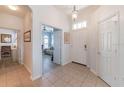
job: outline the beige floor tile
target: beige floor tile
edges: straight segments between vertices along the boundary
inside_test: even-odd
[[[31,80],[30,75],[30,74],[23,65],[19,65],[18,63],[14,62],[5,61],[3,64],[0,60],[0,87],[33,87],[109,87],[104,81],[100,79],[95,75],[91,72],[90,71],[87,67],[77,64],[73,63],[69,63],[69,64],[63,66],[59,66],[54,69],[50,70],[51,69],[47,67],[50,71],[49,70],[46,74],[45,72],[43,78],[38,79],[34,81]]]
[[[0,87],[5,87],[6,85],[6,76],[7,75],[3,74],[1,75],[0,76]]]
[[[61,80],[57,80],[53,85],[55,87],[65,87],[67,83],[68,82],[63,81],[65,80],[59,79]]]
[[[62,81],[63,80],[68,83],[69,82],[73,80],[73,77],[69,75],[65,75],[62,77]]]
[[[52,75],[46,79],[50,80],[48,81],[51,82],[53,84],[58,80],[60,79],[56,76],[52,76]]]
[[[96,87],[109,87],[109,85],[99,78],[97,78],[96,85]]]
[[[41,82],[40,87],[51,87],[53,84],[47,79],[43,79]]]
[[[69,85],[72,87],[80,87],[82,83],[82,81],[78,80],[73,80],[69,82]]]

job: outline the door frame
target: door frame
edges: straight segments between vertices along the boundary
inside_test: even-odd
[[[60,64],[58,65],[62,65],[62,30],[57,28],[58,29],[54,28],[57,30],[54,31],[58,30],[56,31],[60,33]]]
[[[18,62],[19,64],[24,64],[24,59],[23,59],[23,56],[24,55],[23,52],[24,50],[23,49],[24,49],[24,46],[23,46],[24,43],[23,43],[23,34],[22,34],[22,39],[20,41],[21,43],[19,43],[21,45],[21,48],[20,49],[18,48],[19,45],[18,45],[18,41],[17,41],[17,53],[18,53],[18,60],[19,62]],[[8,28],[8,27],[0,27],[2,29],[14,30],[15,32],[17,32],[17,38],[18,38],[18,33],[19,33],[19,35],[21,35],[21,31],[19,29]],[[21,41],[22,40],[22,42]],[[21,36],[20,37],[21,37]],[[19,50],[18,50],[19,49]],[[19,59],[20,58],[20,59]]]
[[[45,25],[53,28],[59,30],[57,31],[61,31],[60,35],[61,33],[61,38],[60,36],[61,40],[60,38],[60,45],[61,43],[60,48],[60,65],[63,65],[62,61],[64,60],[62,60],[63,56],[62,57],[63,51],[62,52],[63,48],[62,44],[63,45],[62,43],[64,42],[62,41],[63,39],[63,32],[62,34],[63,30],[57,27],[46,24],[41,23],[40,28],[41,36],[40,34],[41,38],[41,41],[40,39],[41,43],[41,47],[42,49],[42,42],[43,38],[42,35],[43,37],[42,25]],[[44,73],[43,75],[43,55],[41,54],[42,60],[42,64],[41,62],[42,68],[42,72],[41,72],[43,77]],[[44,52],[42,50],[41,48],[41,53]]]

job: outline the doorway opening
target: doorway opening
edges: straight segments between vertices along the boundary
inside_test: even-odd
[[[62,30],[56,28],[51,26],[45,25],[43,23],[42,28],[42,63],[43,61],[42,65],[43,69],[42,74],[45,74],[49,72],[57,67],[61,65],[61,36]]]
[[[18,44],[21,44],[19,37],[20,39],[20,31],[12,29],[2,28],[0,28],[0,40],[1,38],[0,42],[1,40],[0,45],[0,51],[1,49],[0,56],[0,64],[1,68],[7,67],[11,67],[12,65],[21,64],[21,60],[19,59],[21,55],[21,54],[20,50],[21,51],[19,46],[21,46]]]

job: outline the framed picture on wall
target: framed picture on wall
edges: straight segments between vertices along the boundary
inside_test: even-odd
[[[31,30],[30,30],[26,32],[24,34],[24,42],[31,42]]]
[[[68,32],[64,32],[64,44],[70,44],[70,33]]]
[[[1,43],[11,43],[12,42],[12,38],[11,34],[1,34]]]

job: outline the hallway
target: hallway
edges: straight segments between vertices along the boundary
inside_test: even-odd
[[[18,63],[14,62],[6,61],[3,65],[0,61],[0,87],[6,87],[4,86],[13,87],[45,87],[108,87],[108,85],[91,72],[90,72],[88,68],[81,65],[76,64],[74,63],[70,63],[64,66],[59,66],[45,74],[44,77],[34,81],[31,81],[30,76],[30,75],[23,65],[19,65]]]

